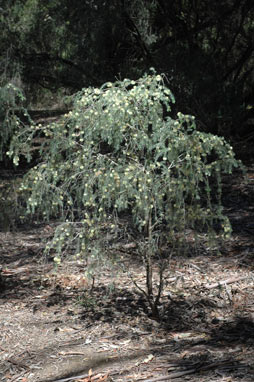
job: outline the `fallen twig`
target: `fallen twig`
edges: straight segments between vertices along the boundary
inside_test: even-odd
[[[105,377],[105,374],[100,373],[93,376],[89,374],[85,374],[72,376],[64,378],[58,379],[51,379],[49,380],[47,379],[39,382],[67,382],[75,380],[85,380],[87,377],[88,381],[90,379],[91,381],[102,380],[103,377]],[[106,374],[107,377],[116,374],[118,374],[118,372],[113,372],[109,374],[111,375]]]
[[[12,358],[9,358],[7,361],[16,366],[27,369],[28,370],[30,369],[29,366],[28,366],[24,363],[21,361],[16,360]]]
[[[172,373],[168,375],[157,377],[150,379],[145,380],[145,382],[156,382],[161,381],[168,380],[180,377],[185,375],[192,374],[197,371],[196,367],[195,369],[190,369],[185,371],[181,371],[173,373]]]
[[[83,375],[79,375],[63,378],[59,379],[55,379],[45,380],[45,382],[67,382],[72,381],[78,379],[83,379],[88,378],[91,376],[88,374],[81,374]]]
[[[223,280],[216,283],[211,284],[207,284],[204,286],[208,289],[210,289],[225,285],[240,281],[246,279],[250,278],[252,276],[240,276],[240,277],[225,279],[227,280]]]

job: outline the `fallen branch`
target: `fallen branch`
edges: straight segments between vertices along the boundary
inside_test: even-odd
[[[212,363],[207,365],[201,364],[197,364],[196,366],[192,365],[192,367],[187,370],[172,373],[167,375],[145,380],[145,382],[157,382],[166,380],[170,380],[172,379],[181,377],[185,375],[192,374],[197,372],[197,373],[213,369],[220,368],[227,369],[227,370],[243,368],[247,366],[245,365],[240,365],[242,364],[235,365],[233,361],[231,360],[225,360],[223,361],[214,362]]]
[[[198,370],[196,369],[189,369],[189,370],[172,373],[168,375],[157,377],[150,379],[145,380],[145,382],[156,382],[178,378],[185,375],[192,374]]]
[[[210,289],[218,287],[240,281],[246,279],[250,278],[252,276],[240,276],[240,277],[225,279],[227,280],[223,280],[216,283],[211,284],[207,284],[204,286],[208,289]]]
[[[90,374],[81,374],[83,375],[78,375],[64,378],[58,379],[52,379],[47,381],[48,382],[66,382],[73,381],[79,379],[84,379],[84,380],[92,377],[91,376]],[[102,377],[100,376],[102,375],[98,376],[98,378]],[[45,381],[46,382],[46,379]]]

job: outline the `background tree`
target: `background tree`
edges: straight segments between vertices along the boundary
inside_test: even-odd
[[[136,79],[152,66],[159,72],[166,73],[169,86],[177,98],[182,111],[196,116],[199,129],[237,139],[249,135],[249,123],[253,113],[253,69],[254,65],[253,46],[254,27],[253,23],[254,9],[252,0],[195,1],[191,0],[176,1],[154,0],[148,2],[143,0],[113,0],[109,1],[93,0],[87,1],[75,0],[71,3],[66,0],[54,0],[43,4],[37,0],[27,0],[11,1],[3,0],[0,12],[1,29],[0,46],[1,76],[6,69],[11,75],[18,70],[29,102],[41,99],[42,89],[49,89],[53,91],[63,88],[73,92],[89,85],[98,86],[105,82],[126,77]]]

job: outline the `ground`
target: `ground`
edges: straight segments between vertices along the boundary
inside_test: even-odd
[[[249,166],[245,184],[240,174],[225,178],[223,202],[233,227],[233,235],[216,250],[201,245],[189,253],[173,255],[166,276],[166,283],[162,299],[163,320],[159,321],[152,319],[143,296],[135,288],[129,276],[133,276],[140,286],[145,285],[145,272],[135,249],[135,243],[126,243],[118,250],[120,259],[128,272],[123,273],[116,262],[114,268],[102,265],[93,282],[85,277],[86,263],[69,257],[56,269],[52,260],[43,255],[44,242],[52,233],[54,223],[46,225],[39,224],[20,228],[14,232],[0,232],[0,263],[2,267],[0,275],[0,377],[3,382],[82,381],[142,381],[151,382],[175,379],[181,381],[220,382],[254,381],[254,279],[253,274],[254,262],[254,166]]]

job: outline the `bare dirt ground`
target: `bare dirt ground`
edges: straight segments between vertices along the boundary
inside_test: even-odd
[[[160,322],[151,319],[144,298],[134,287],[127,273],[120,272],[116,263],[115,268],[101,267],[96,275],[94,285],[85,277],[86,264],[67,257],[56,271],[52,261],[42,256],[43,242],[51,233],[51,225],[38,225],[21,229],[13,233],[0,233],[0,263],[2,267],[0,282],[0,380],[4,382],[103,381],[141,381],[152,382],[168,380],[211,382],[254,382],[254,205],[254,167],[249,167],[245,185],[238,176],[224,182],[224,205],[233,227],[233,237],[222,245],[219,253],[208,248],[197,248],[196,252],[172,257],[166,277],[166,284],[160,309],[164,309],[164,319]],[[141,262],[134,250],[125,245],[119,253],[132,275],[141,286],[145,284],[145,273]]]

